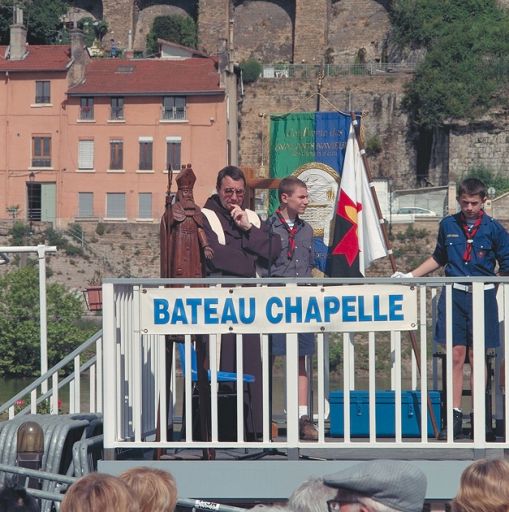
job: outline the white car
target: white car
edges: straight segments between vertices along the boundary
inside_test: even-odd
[[[398,210],[394,213],[398,215],[400,214],[404,214],[408,215],[409,214],[417,216],[425,216],[434,217],[438,216],[436,212],[424,208],[412,206],[413,207],[402,207],[398,209]]]

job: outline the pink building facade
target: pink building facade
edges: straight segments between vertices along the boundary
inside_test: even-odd
[[[21,59],[11,60],[5,47],[0,48],[0,128],[4,143],[0,147],[0,219],[15,218],[22,220],[51,221],[59,228],[73,222],[158,222],[164,208],[169,166],[178,171],[181,165],[191,163],[196,174],[195,199],[201,205],[214,190],[217,171],[228,163],[228,147],[226,95],[221,83],[216,60],[205,57],[173,59],[94,59],[84,65],[81,76],[75,69],[80,65],[69,46],[30,47]]]

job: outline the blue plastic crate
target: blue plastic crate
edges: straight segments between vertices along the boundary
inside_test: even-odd
[[[350,431],[352,437],[369,437],[369,391],[350,391]],[[393,437],[395,433],[395,400],[394,391],[377,391],[376,396],[376,436],[381,437]],[[420,400],[421,396],[420,391],[402,391],[402,437],[420,437],[421,409]],[[329,396],[330,404],[330,435],[334,437],[342,437],[344,433],[344,396],[343,391],[332,391]],[[438,426],[440,426],[440,391],[430,391],[429,396]],[[436,436],[428,413],[428,437]]]

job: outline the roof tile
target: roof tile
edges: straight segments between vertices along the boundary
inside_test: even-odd
[[[5,59],[5,55],[7,50],[7,46],[0,46],[0,72],[11,71],[9,72],[48,71],[66,71],[71,59],[69,45],[27,45],[27,54],[23,60],[14,60]]]
[[[86,69],[84,81],[69,90],[69,94],[74,95],[90,94],[111,95],[178,93],[197,93],[205,94],[222,93],[223,89],[220,85],[215,58],[190,58],[181,60],[143,59],[97,59],[89,63]]]

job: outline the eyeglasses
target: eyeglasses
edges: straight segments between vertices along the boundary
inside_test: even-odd
[[[337,498],[326,501],[328,509],[329,512],[340,512],[341,508],[342,505],[358,503],[357,501],[353,500],[342,499],[338,500]]]
[[[244,189],[226,188],[224,189],[223,190],[223,194],[228,196],[232,196],[235,192],[235,194],[240,197],[245,195],[245,190]]]

